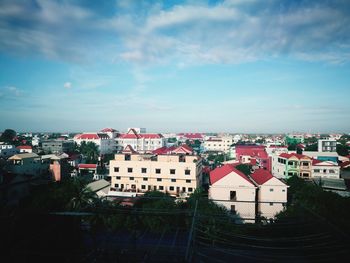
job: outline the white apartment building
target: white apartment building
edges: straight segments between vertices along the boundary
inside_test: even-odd
[[[0,158],[6,158],[6,159],[14,155],[19,152],[17,148],[14,145],[0,144]]]
[[[287,190],[288,186],[283,182],[275,177],[268,171],[264,169],[258,169],[253,172],[250,176],[250,178],[257,186],[258,213],[263,217],[268,219],[273,218],[279,213],[284,210],[287,203]]]
[[[196,188],[200,186],[201,182],[202,168],[202,162],[201,157],[194,155],[192,150],[186,144],[181,146],[168,148],[164,147],[150,154],[141,154],[133,150],[131,146],[127,146],[123,152],[119,154],[115,154],[115,159],[110,161],[111,190],[110,193],[116,195],[125,196],[125,192],[143,193],[147,191],[159,191],[179,197],[185,197],[194,192]]]
[[[337,163],[330,161],[322,161],[314,159],[313,161],[312,159],[312,177],[328,178],[339,179],[340,177],[340,167]]]
[[[228,153],[230,150],[231,146],[234,142],[234,140],[232,136],[228,135],[225,135],[223,136],[209,137],[204,140],[204,151],[208,152],[209,151],[214,151]]]
[[[129,145],[136,151],[143,153],[152,151],[165,146],[166,144],[166,139],[160,134],[155,134],[139,133],[135,130],[131,128],[126,134],[122,134],[117,138],[116,139],[119,151],[120,150],[124,149]]]
[[[336,139],[328,138],[330,139],[319,139],[318,142],[318,152],[336,152],[336,149],[337,143]]]
[[[108,154],[116,152],[117,149],[116,142],[113,138],[111,138],[105,133],[83,133],[75,136],[73,140],[79,145],[84,141],[87,143],[87,142],[91,142],[95,143],[98,147],[100,152],[100,154]]]
[[[227,164],[217,168],[210,172],[210,179],[209,198],[213,200],[216,204],[224,206],[229,211],[233,214],[237,215],[237,219],[242,222],[255,222],[256,212],[256,186],[250,181],[248,177],[238,170],[231,164]]]

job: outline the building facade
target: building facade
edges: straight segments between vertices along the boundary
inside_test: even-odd
[[[123,192],[128,191],[140,193],[148,191],[159,191],[179,197],[185,197],[194,192],[196,188],[200,186],[201,182],[202,168],[202,162],[201,158],[193,153],[188,146],[183,145],[169,150],[164,149],[155,153],[149,154],[141,154],[135,151],[129,146],[121,153],[115,155],[115,159],[110,162],[111,188],[116,192]]]
[[[294,153],[288,154],[290,153],[284,153],[272,156],[272,173],[274,177],[281,178],[288,178],[294,175],[298,176],[302,178],[310,178],[312,174],[312,160],[309,156]]]
[[[117,149],[116,142],[113,138],[111,138],[105,133],[82,133],[84,134],[79,134],[74,137],[74,142],[75,142],[79,145],[83,142],[87,142],[85,143],[91,142],[95,143],[98,147],[100,152],[100,154],[108,154],[116,152]]]
[[[234,141],[232,136],[228,135],[225,135],[223,136],[209,137],[204,140],[204,151],[209,152],[213,151],[216,152],[220,152],[229,153],[231,147]]]
[[[34,153],[20,153],[22,154],[17,154],[13,156],[8,159],[6,167],[8,172],[20,175],[30,175],[34,176],[43,174],[48,173],[50,163],[50,159],[43,159],[38,155]]]
[[[330,139],[319,139],[318,142],[318,152],[336,152],[337,141],[334,139],[332,139],[328,138]]]
[[[166,144],[166,140],[161,134],[139,133],[135,130],[133,129],[129,129],[129,130],[126,134],[122,134],[117,138],[116,139],[118,147],[118,150],[122,150],[129,145],[136,151],[141,153],[150,152],[157,149],[165,146]]]
[[[0,144],[0,158],[4,158],[6,159],[18,153],[19,151],[14,145]]]
[[[339,179],[340,177],[340,167],[337,163],[329,161],[325,161],[315,160],[316,159],[312,160],[312,177],[326,178]]]
[[[74,149],[74,141],[62,140],[45,140],[43,141],[42,142],[42,149],[47,153],[55,153],[72,152]]]

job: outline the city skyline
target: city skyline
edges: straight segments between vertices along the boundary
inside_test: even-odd
[[[59,131],[76,132],[100,130],[106,126],[124,130],[128,127],[145,127],[151,132],[191,132],[274,133],[286,133],[295,131],[316,133],[349,132],[350,60],[350,3],[346,1],[265,1],[234,1],[106,1],[102,3],[93,1],[0,1],[0,130],[12,128],[18,131],[49,132]]]

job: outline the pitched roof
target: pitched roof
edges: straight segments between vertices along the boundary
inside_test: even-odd
[[[200,133],[180,133],[177,135],[184,137],[188,139],[203,139],[203,135]]]
[[[210,183],[213,184],[220,180],[232,172],[240,176],[251,184],[253,185],[253,184],[246,175],[241,172],[235,168],[235,166],[231,164],[227,164],[220,167],[218,167],[212,171],[210,173]]]
[[[255,182],[259,185],[262,185],[268,181],[273,178],[273,176],[268,170],[262,169],[256,169],[250,176],[254,182]]]
[[[343,162],[339,165],[343,168],[350,166],[350,161],[344,161],[346,162]]]
[[[97,168],[97,164],[79,164],[78,166],[79,170],[80,168],[85,169],[96,169]]]
[[[116,130],[112,128],[105,128],[100,131],[101,132],[116,132]]]
[[[142,138],[147,139],[156,139],[163,138],[163,135],[154,133],[155,134],[149,133],[143,133],[139,134],[134,130],[136,129],[130,129],[127,134],[122,134],[121,133],[120,138],[125,139],[138,139]]]
[[[176,146],[167,147],[165,146],[157,149],[151,152],[154,154],[160,155],[173,154],[193,154],[193,149],[189,146],[185,144],[183,144],[181,145],[176,147]]]
[[[98,180],[90,183],[86,186],[89,188],[94,192],[100,191],[101,190],[105,188],[109,188],[110,184],[111,183],[103,179],[100,179],[102,180]]]
[[[240,146],[236,146],[236,154],[240,156],[241,155],[246,155],[257,158],[266,159],[268,158],[268,155],[265,150],[265,146],[251,145],[238,145]]]
[[[110,137],[106,134],[96,133],[82,133],[84,134],[79,134],[74,137],[74,139],[85,140],[94,140],[103,139],[107,139]]]
[[[125,154],[137,154],[138,152],[134,150],[132,146],[131,145],[127,145],[123,150],[122,153]]]
[[[32,149],[32,146],[26,145],[21,145],[16,147],[18,149]]]
[[[311,158],[307,156],[302,154],[290,153],[283,153],[279,155],[280,157],[288,159],[292,157],[296,157],[298,159],[303,159],[308,158],[306,159],[311,159]]]
[[[11,160],[19,160],[29,158],[35,158],[40,156],[34,153],[22,153],[20,154],[13,155],[13,156],[8,159]]]

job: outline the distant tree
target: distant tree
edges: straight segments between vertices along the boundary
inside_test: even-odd
[[[305,150],[306,151],[318,151],[318,147],[317,143],[312,144],[306,145]]]
[[[339,144],[337,144],[336,149],[337,153],[342,156],[346,156],[349,155],[349,147],[345,145]]]
[[[236,166],[236,169],[240,171],[246,175],[250,175],[251,173],[252,166],[247,164],[240,164]]]
[[[15,130],[10,129],[6,129],[2,134],[0,137],[0,141],[7,143],[13,143],[14,139],[15,139],[16,135],[17,134]]]
[[[176,143],[177,141],[177,139],[175,138],[168,138],[167,141],[169,143]]]
[[[288,150],[291,151],[296,151],[297,146],[294,142],[293,144],[289,144],[288,146]]]
[[[296,150],[297,155],[298,154],[302,154],[303,150],[301,147],[297,147]]]
[[[85,156],[86,158],[86,162],[89,163],[97,163],[99,154],[98,146],[95,143],[91,142],[87,142],[87,144],[84,140],[80,145],[79,150],[79,152]]]

